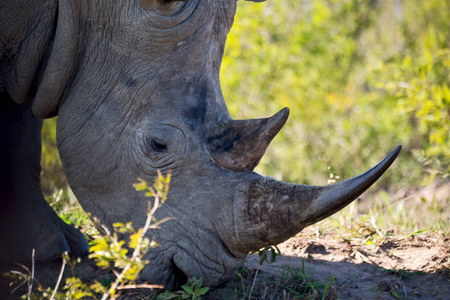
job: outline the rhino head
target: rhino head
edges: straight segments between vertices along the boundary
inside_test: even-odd
[[[233,120],[224,101],[219,81],[219,73],[226,37],[232,25],[236,7],[236,0],[214,0],[64,1],[60,2],[54,43],[46,70],[33,103],[33,111],[37,116],[46,117],[58,114],[57,140],[61,158],[69,183],[83,208],[107,224],[130,221],[137,227],[144,224],[148,202],[143,193],[135,191],[132,185],[140,178],[153,183],[159,170],[172,175],[168,200],[157,212],[156,219],[173,218],[148,234],[162,245],[151,250],[146,257],[150,262],[141,273],[142,279],[174,288],[191,276],[203,277],[205,285],[217,285],[230,278],[252,250],[284,241],[308,226],[334,213],[354,200],[381,176],[398,154],[399,147],[377,166],[358,177],[329,186],[308,186],[285,183],[261,176],[253,172],[271,141],[280,130],[288,118],[289,111],[286,107],[269,119]]]

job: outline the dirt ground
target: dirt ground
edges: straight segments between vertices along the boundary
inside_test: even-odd
[[[295,299],[293,294],[287,288],[283,293],[283,288],[269,283],[274,281],[280,285],[280,276],[286,268],[302,269],[302,265],[308,276],[325,285],[329,281],[330,285],[324,299],[450,299],[450,237],[434,235],[426,236],[414,236],[407,238],[389,238],[380,245],[361,245],[361,241],[357,239],[351,242],[343,240],[337,240],[331,236],[320,237],[308,236],[294,237],[278,246],[283,255],[272,264],[264,263],[259,270],[255,286],[252,299]],[[206,299],[224,299],[235,298],[236,291],[242,291],[242,284],[236,279],[220,288],[211,290]],[[247,267],[251,272],[249,279],[253,280],[253,275],[258,267],[259,256],[255,254],[249,257]],[[313,299],[323,299],[323,288],[321,293],[310,292],[309,297]],[[330,281],[330,275],[334,278],[334,282]]]
[[[279,245],[282,254],[273,264],[265,263],[258,270],[251,299],[443,299],[450,299],[450,237],[435,235],[414,236],[407,238],[398,238],[390,237],[378,245],[361,245],[361,240],[355,239],[351,242],[331,236],[302,235],[291,239]],[[249,291],[255,278],[255,273],[258,268],[259,256],[255,254],[249,256],[244,271],[234,279],[220,287],[212,289],[203,299],[248,299]],[[306,281],[322,287],[304,292],[302,297],[295,297],[295,291],[299,287],[288,278],[293,274],[297,274],[301,269],[307,277]],[[42,282],[50,280],[55,282],[62,264],[57,263],[36,267],[36,278]],[[24,291],[25,285],[12,296],[3,285],[0,295],[0,299],[17,299]],[[97,271],[90,267],[84,266],[84,277],[88,273],[95,278]],[[123,299],[136,299],[130,291]],[[324,296],[324,288],[328,282],[329,286]]]

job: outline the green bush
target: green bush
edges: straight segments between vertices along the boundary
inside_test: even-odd
[[[329,176],[328,167],[342,178],[348,178],[373,165],[398,144],[403,144],[404,150],[395,166],[384,178],[384,182],[395,181],[397,185],[415,185],[438,174],[448,176],[450,146],[448,135],[450,123],[449,76],[449,3],[445,0],[421,1],[403,1],[327,0],[293,1],[272,0],[259,5],[240,0],[235,23],[228,40],[221,74],[222,86],[232,115],[236,118],[249,118],[269,116],[285,106],[292,108],[290,120],[267,153],[258,170],[281,179],[303,183],[325,184]],[[424,174],[425,169],[431,176]]]

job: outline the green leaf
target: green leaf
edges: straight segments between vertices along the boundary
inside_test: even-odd
[[[204,295],[208,292],[210,288],[208,287],[203,287],[199,289],[198,289],[196,293],[198,295]]]
[[[183,287],[182,285],[182,289],[186,291],[188,293],[192,295],[194,292],[193,288],[189,286],[184,285]]]

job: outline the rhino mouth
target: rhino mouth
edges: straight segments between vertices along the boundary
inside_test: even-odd
[[[200,247],[200,245],[194,246],[191,245],[189,248],[178,245],[178,250],[171,259],[172,278],[170,280],[170,286],[166,286],[166,289],[180,289],[191,277],[202,278],[204,286],[215,286],[234,277],[235,272],[243,263],[247,255],[241,255],[235,256],[229,249],[224,241],[217,237],[213,240],[211,236],[205,237],[204,241],[206,246]]]
[[[183,285],[187,283],[189,276],[180,268],[179,268],[175,262],[174,258],[172,258],[171,263],[172,263],[173,277],[171,286],[166,286],[166,289],[179,290]]]
[[[181,289],[183,285],[187,283],[189,277],[192,276],[190,273],[185,271],[182,264],[178,263],[176,257],[179,254],[176,254],[171,257],[167,257],[158,263],[158,260],[155,261],[153,260],[143,268],[140,274],[139,282],[141,283],[161,285],[164,290],[177,290]],[[150,293],[150,290],[146,290],[146,292]]]

